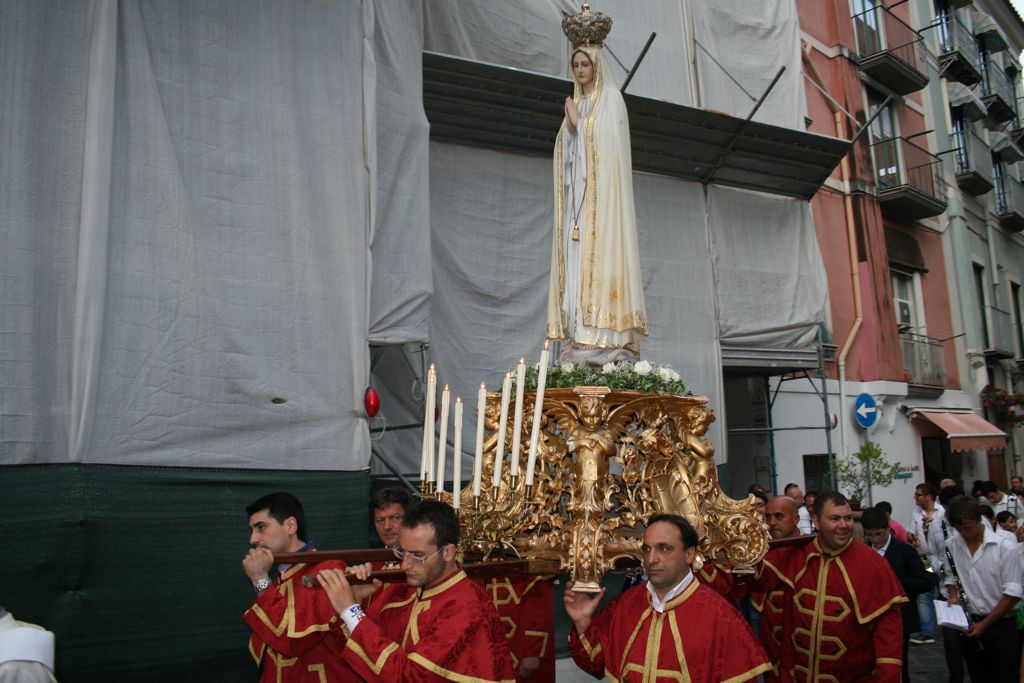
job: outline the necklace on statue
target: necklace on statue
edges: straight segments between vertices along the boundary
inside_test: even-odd
[[[580,116],[575,141],[576,153],[574,151],[571,175],[572,197],[572,218],[573,226],[570,238],[574,241],[579,241],[580,237],[579,220],[582,213],[585,202],[587,187],[587,177],[583,178],[583,192],[577,205],[576,198],[576,183],[578,148],[579,150],[580,140],[583,134],[583,118],[587,115],[584,111]],[[584,96],[579,104],[583,105],[588,104],[587,96]],[[584,107],[586,110],[590,107]]]

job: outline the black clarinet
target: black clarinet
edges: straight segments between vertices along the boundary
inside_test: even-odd
[[[963,609],[970,625],[975,625],[978,623],[972,610],[965,590],[960,579],[958,571],[950,549],[948,545],[943,543],[945,554],[951,570],[959,596],[959,604]],[[943,536],[948,540],[948,534],[946,526],[946,520],[943,518],[942,523]],[[980,639],[976,642],[979,650],[984,649]]]

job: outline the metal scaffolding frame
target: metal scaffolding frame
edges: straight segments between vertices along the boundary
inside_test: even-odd
[[[764,374],[764,392],[768,400],[767,427],[734,428],[726,430],[726,438],[733,435],[752,435],[767,434],[769,438],[769,447],[770,457],[769,468],[773,491],[779,490],[774,433],[782,431],[824,430],[828,460],[829,480],[834,489],[836,483],[834,466],[836,457],[833,451],[831,433],[834,428],[830,416],[827,386],[825,345],[823,338],[824,331],[820,330],[817,346],[817,367],[812,369],[791,369],[771,374]],[[776,427],[773,422],[772,411],[784,382],[806,379],[817,396],[822,400],[824,425],[808,425],[788,427]],[[773,392],[771,385],[771,377],[781,377]],[[820,387],[814,381],[820,379]]]

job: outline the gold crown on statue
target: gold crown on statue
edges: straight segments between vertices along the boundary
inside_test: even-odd
[[[561,25],[563,32],[569,40],[574,48],[592,45],[601,47],[612,26],[612,19],[607,14],[590,11],[590,3],[583,3],[581,13],[572,15],[563,12],[563,19]]]

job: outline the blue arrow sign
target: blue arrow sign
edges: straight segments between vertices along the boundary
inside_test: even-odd
[[[866,393],[862,393],[857,396],[854,406],[855,418],[860,427],[867,429],[874,425],[877,421],[878,417],[878,410],[876,401],[871,394]]]

